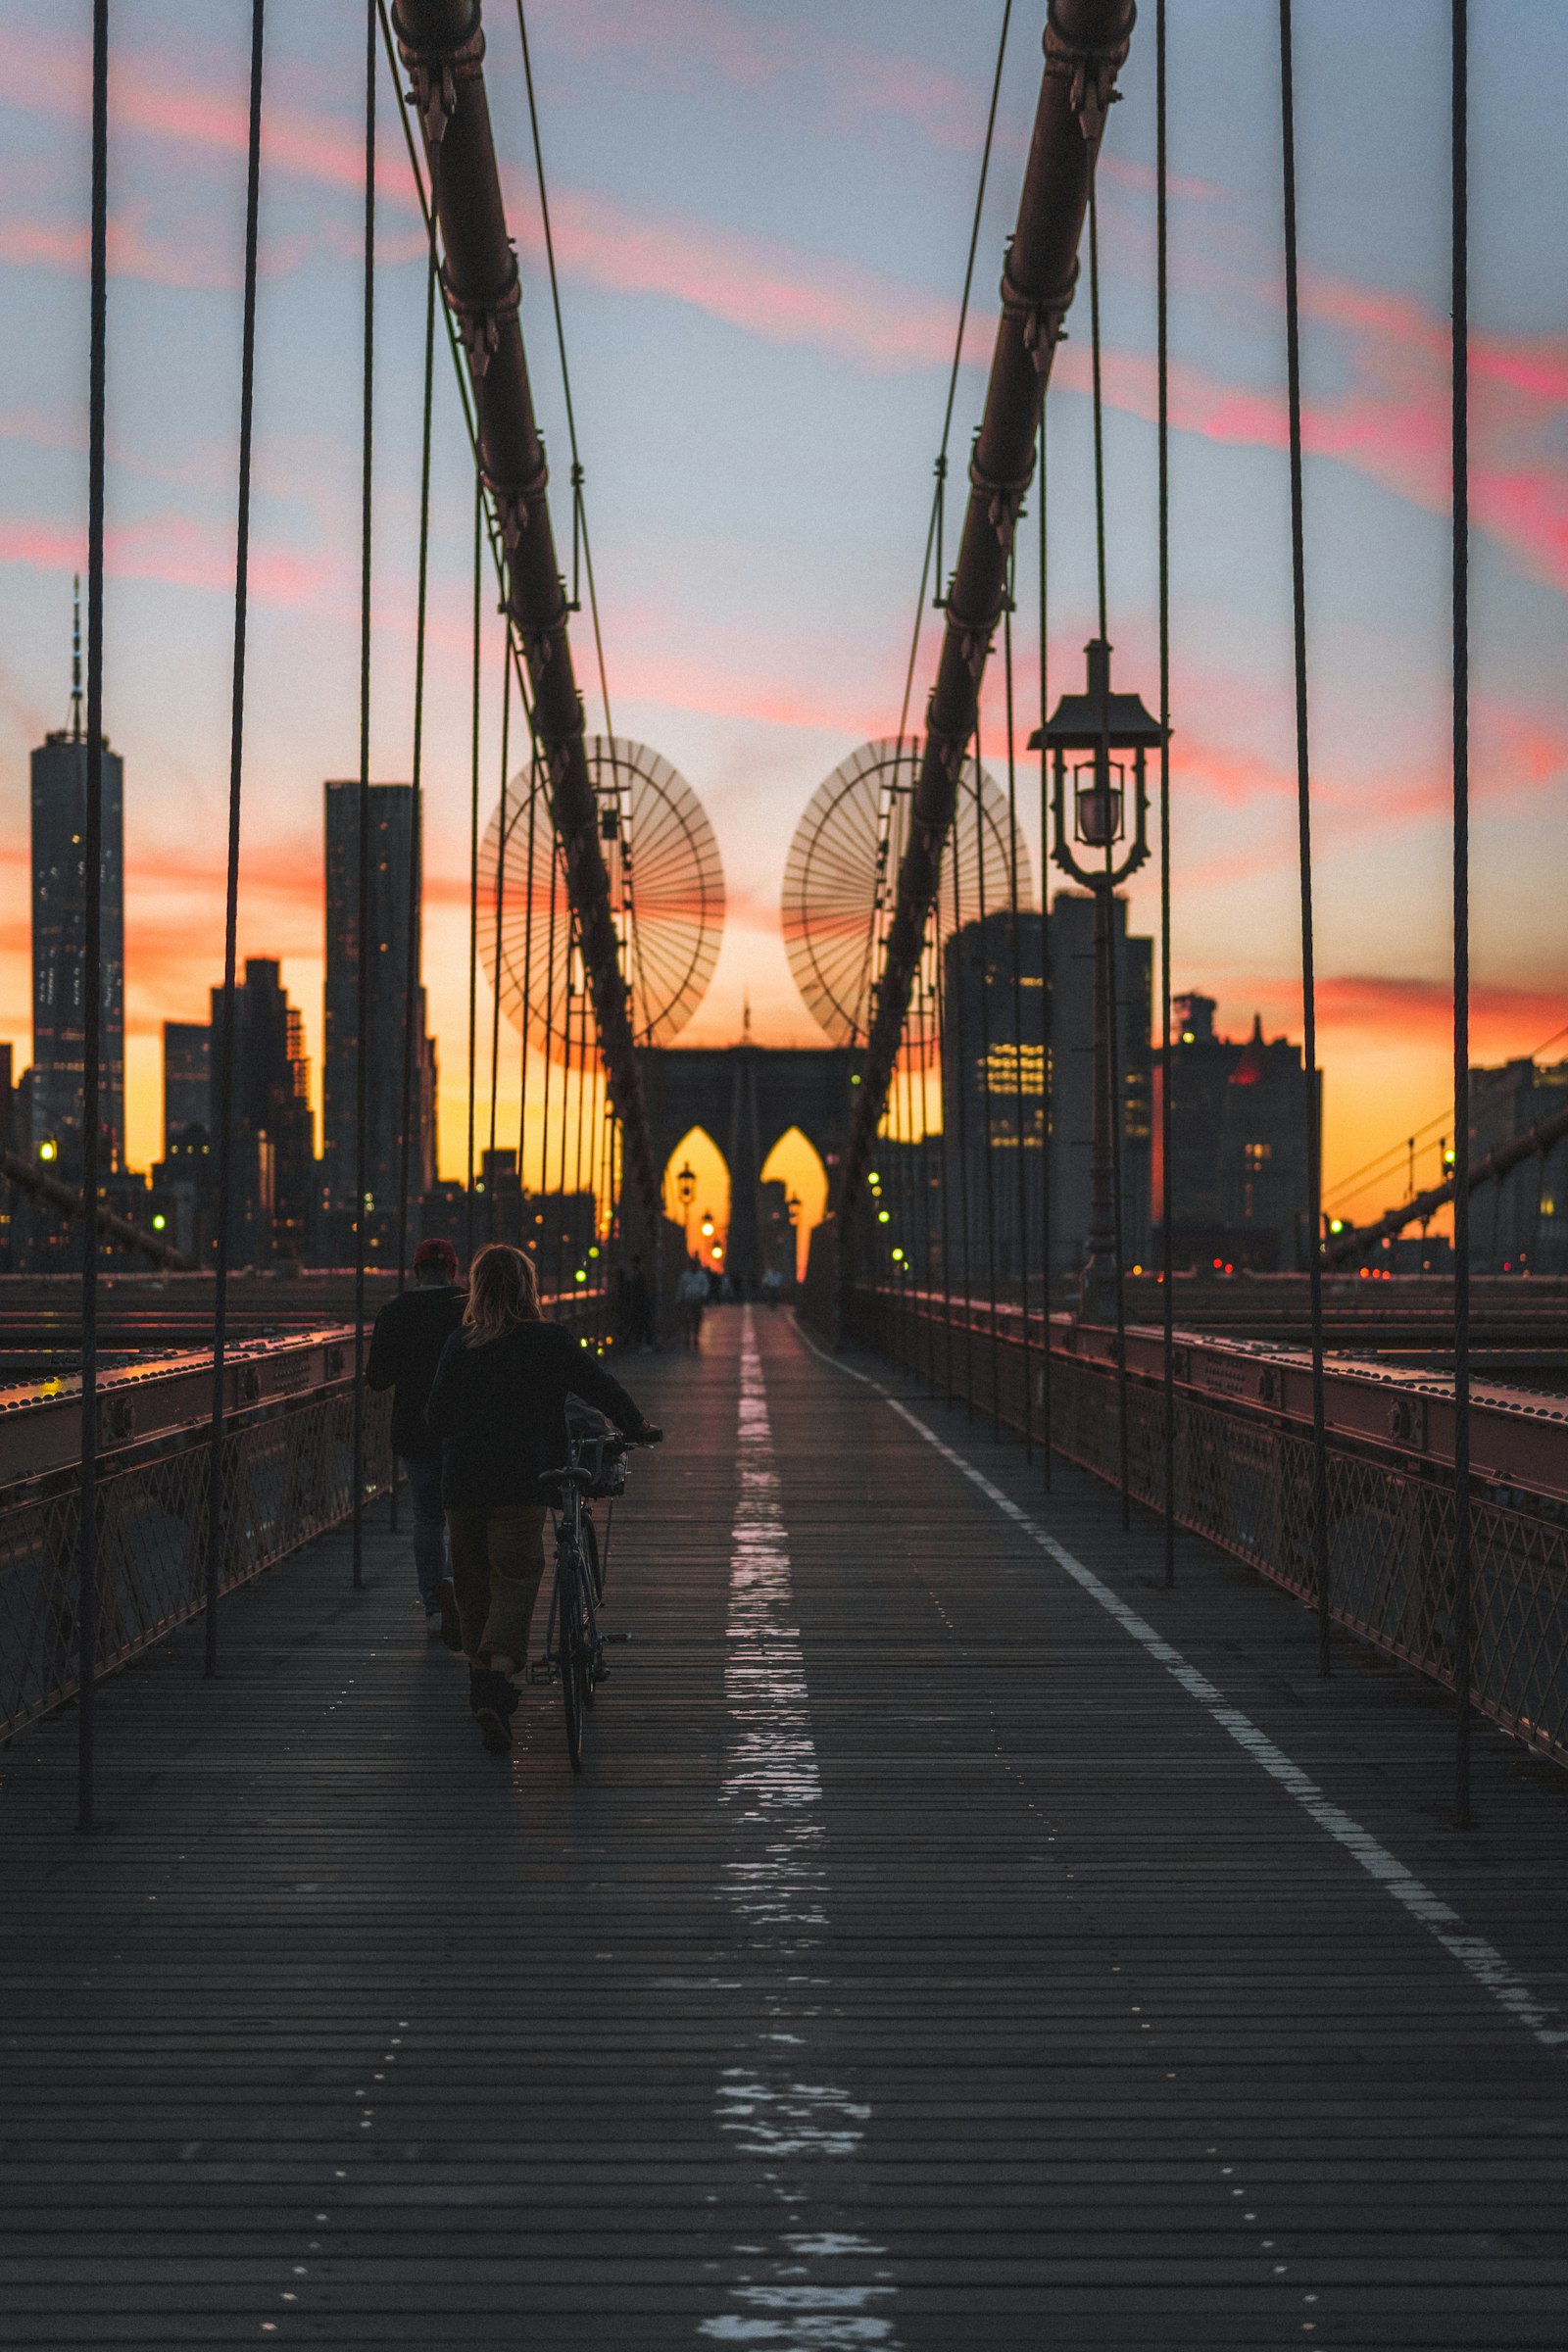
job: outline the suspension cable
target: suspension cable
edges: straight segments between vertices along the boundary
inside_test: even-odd
[[[1469,718],[1468,114],[1468,0],[1451,0],[1451,159],[1452,594],[1454,1250],[1454,1467],[1453,1507],[1454,1678],[1456,1696],[1455,1811],[1459,1827],[1471,1824],[1472,1667],[1472,1509],[1470,1488],[1470,1217],[1469,1001],[1470,979],[1469,854]]]
[[[355,1377],[353,1414],[352,1581],[356,1590],[363,1585],[364,1420],[368,1076],[370,812],[369,747],[371,698],[371,634],[376,79],[376,4],[368,0],[367,15],[362,433],[360,742],[356,944],[357,969],[355,1148]]]
[[[980,1051],[982,1133],[992,1395],[993,1435],[1000,1439],[1000,1357],[998,1342],[997,1231],[991,1100],[991,972],[985,868],[986,857],[981,720],[977,707],[974,740],[974,797],[977,907],[978,982],[980,1004]],[[965,1284],[971,1317],[973,1312],[972,1284]]]
[[[504,646],[502,669],[503,698],[501,739],[501,772],[496,871],[496,911],[494,953],[495,985],[493,996],[489,1097],[489,1150],[493,1155],[497,1147],[497,1133],[505,888],[509,831],[508,811],[512,667]],[[494,1180],[494,1163],[492,1159],[492,1184]]]
[[[424,338],[410,832],[399,1156],[398,1290],[407,1287],[408,1242],[422,886],[422,760],[432,435],[435,316],[438,281],[437,209],[433,200],[429,212]],[[438,171],[439,144],[433,148],[432,175]],[[392,1497],[396,1500],[396,1466]]]
[[[1104,967],[1102,979],[1105,1002],[1106,1049],[1104,1080],[1110,1143],[1115,1331],[1116,1337],[1119,1491],[1122,1526],[1130,1526],[1128,1367],[1126,1350],[1122,1039],[1119,1004],[1112,834],[1109,819],[1109,744],[1103,752],[1106,800],[1104,825],[1105,878],[1103,888]],[[1099,637],[1108,643],[1108,602],[1105,513],[1105,485],[1098,220],[1097,175],[1091,175],[1088,206],[1090,265],[1094,482]]]
[[[579,450],[540,130],[523,0],[515,0],[536,176],[571,461],[574,548],[580,539],[606,734],[610,755],[614,798],[624,844],[629,807],[622,807],[622,793],[584,486],[584,472]],[[640,971],[633,873],[623,851],[624,898],[629,935],[626,979],[630,993],[633,971]]]
[[[916,599],[902,698],[894,766],[895,786],[908,728],[909,709],[933,564],[936,570],[936,603],[941,606],[942,536],[948,454],[993,143],[1010,20],[1012,0],[1004,0],[956,329],[947,390],[934,491]],[[881,883],[888,869],[891,829],[898,792],[883,792],[879,814],[878,886],[867,913],[867,935],[860,989],[855,1002],[869,1013],[871,970],[878,943],[878,917],[886,910]]]
[[[1050,1494],[1053,1480],[1053,1156],[1054,1152],[1054,980],[1050,952],[1051,932],[1049,869],[1051,827],[1049,771],[1051,757],[1045,736],[1049,717],[1048,577],[1048,492],[1046,406],[1042,404],[1038,442],[1039,519],[1038,524],[1038,583],[1040,766],[1040,804],[1042,881],[1041,977],[1043,990],[1044,1084],[1041,1200],[1042,1250],[1042,1337],[1041,1442],[1044,1488]]]
[[[479,796],[484,501],[482,477],[476,471],[473,518],[470,752],[470,839],[466,1106],[466,1256],[471,1267],[475,1238],[474,1173],[477,1013]]]
[[[1004,666],[1006,743],[1009,912],[1012,979],[1017,1234],[1019,1293],[1019,1327],[1022,1355],[1023,1426],[1026,1461],[1033,1457],[1033,1405],[1030,1362],[1029,1308],[1028,1191],[1026,1166],[1024,1060],[1021,965],[1022,950],[1019,875],[1012,629],[1015,578],[1012,558],[1009,552],[1007,595],[1004,607]]]
[[[1304,515],[1301,432],[1292,0],[1280,0],[1280,38],[1294,653],[1307,1176],[1307,1232],[1313,1432],[1311,1469],[1313,1564],[1317,1610],[1319,1674],[1326,1676],[1331,1667],[1327,1468],[1320,1192],[1320,1130],[1316,1054],[1315,969],[1305,601]]]
[[[1168,351],[1166,0],[1156,0],[1156,184],[1157,504],[1158,641],[1160,729],[1159,773],[1161,1060],[1161,1227],[1163,1442],[1163,1584],[1170,1590],[1175,1583],[1175,1425],[1173,1250],[1173,1121],[1171,1033],[1171,843],[1169,745],[1170,696]]]
[[[218,1043],[218,1228],[215,1278],[212,1401],[209,1433],[205,1578],[204,1674],[211,1679],[218,1672],[218,1612],[223,1529],[224,1381],[228,1290],[232,1239],[234,1043],[248,586],[264,23],[264,0],[253,0],[249,97],[231,709],[231,731],[225,876],[224,970]]]
[[[94,1745],[98,1613],[97,1470],[98,1437],[97,1348],[102,955],[103,670],[103,612],[106,434],[108,84],[109,0],[93,0],[90,266],[87,727],[83,825],[83,975],[81,1357],[81,1456],[78,1489],[77,1568],[77,1827],[83,1833],[94,1829]]]

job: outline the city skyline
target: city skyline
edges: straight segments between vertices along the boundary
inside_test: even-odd
[[[787,32],[757,10],[671,0],[658,41],[636,10],[542,6],[532,24],[617,724],[658,747],[688,776],[712,814],[730,880],[731,919],[714,983],[690,1042],[738,1036],[744,996],[766,1042],[813,1044],[778,942],[777,884],[789,832],[819,778],[895,717],[984,113],[991,35],[930,7],[866,7],[854,37],[814,6]],[[1444,66],[1419,8],[1361,13],[1325,0],[1302,42],[1299,99],[1307,446],[1307,518],[1327,1182],[1442,1109],[1447,1023]],[[176,0],[116,41],[106,714],[126,765],[128,1156],[157,1154],[159,1023],[198,1017],[220,954],[244,51]],[[1298,1035],[1276,94],[1268,13],[1203,0],[1172,24],[1173,695],[1176,872],[1183,905],[1173,978],[1217,998],[1222,1027]],[[1542,225],[1562,210],[1560,153],[1545,109],[1568,46],[1559,13],[1540,4],[1502,7],[1474,74],[1476,967],[1477,1060],[1501,1061],[1542,1045],[1568,1018],[1568,960],[1551,881],[1568,847],[1568,674],[1561,663],[1568,334],[1556,276],[1539,266]],[[357,733],[356,70],[344,25],[328,16],[270,25],[241,955],[275,954],[322,1063],[321,864],[312,808],[322,777],[350,771]],[[16,886],[0,941],[0,1029],[26,1059],[26,928],[21,919],[26,754],[64,706],[59,653],[81,542],[85,47],[60,35],[40,0],[19,7],[18,52],[26,67],[3,105],[25,174],[0,196],[0,854]],[[1135,45],[1102,165],[1112,636],[1119,674],[1151,700],[1153,655],[1148,45]],[[451,383],[438,380],[426,786],[431,1030],[443,1044],[442,1169],[461,1162],[465,1122],[468,520],[472,511]],[[372,774],[409,771],[421,248],[394,109],[383,104]],[[1051,667],[1074,677],[1093,622],[1081,304],[1049,404],[1054,549]],[[1004,74],[955,448],[966,445],[1037,71],[1038,45],[1020,24]],[[488,61],[555,460],[558,525],[567,505],[559,385],[548,365],[516,44],[497,29]],[[482,757],[484,812],[500,784],[496,631],[486,654]],[[987,680],[984,731],[989,761],[1003,750],[1000,665]],[[1348,41],[1368,61],[1348,91],[1331,63]],[[1020,643],[1020,737],[1039,687]],[[1151,873],[1133,891],[1133,922],[1152,930]],[[635,363],[644,393],[633,413],[620,395]]]

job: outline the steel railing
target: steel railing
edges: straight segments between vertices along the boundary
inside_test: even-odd
[[[1451,1387],[1439,1378],[1340,1361],[1329,1370],[1329,1605],[1336,1621],[1377,1648],[1453,1689],[1452,1474],[1447,1439]],[[1560,1763],[1568,1764],[1568,1403],[1495,1391],[1477,1399],[1473,1525],[1473,1702],[1488,1717]],[[1313,1602],[1309,1367],[1298,1349],[1178,1336],[1173,1432],[1176,1519],[1305,1601]],[[875,1348],[936,1390],[1038,1442],[1049,1418],[1053,1449],[1113,1485],[1120,1480],[1121,1419],[1114,1334],[1053,1320],[1049,1352],[1040,1320],[939,1299],[858,1290],[849,1298],[845,1338]],[[1157,1331],[1128,1332],[1127,1470],[1129,1493],[1141,1505],[1162,1509],[1166,1414]]]
[[[200,1612],[204,1604],[210,1465],[211,1359],[192,1351],[99,1373],[101,1444],[97,1488],[98,1672],[113,1671]],[[297,1337],[239,1343],[229,1349],[222,1466],[220,1592],[240,1586],[346,1519],[353,1506],[354,1329],[341,1327]],[[75,1380],[41,1381],[0,1392],[0,1738],[70,1699],[76,1690],[79,1404]],[[392,1476],[389,1395],[366,1397],[364,1498],[387,1494]],[[604,1301],[544,1302],[586,1335],[596,1335]]]

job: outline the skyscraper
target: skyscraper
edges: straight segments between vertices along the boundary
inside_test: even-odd
[[[1171,1204],[1173,1264],[1203,1269],[1228,1264],[1265,1271],[1289,1271],[1304,1264],[1307,1201],[1307,1095],[1300,1049],[1282,1037],[1265,1042],[1259,1018],[1247,1041],[1215,1036],[1215,1000],[1196,992],[1173,1000],[1171,1070]],[[1155,1209],[1163,1217],[1165,1186],[1161,1172]]]
[[[1042,916],[1023,911],[1001,910],[966,924],[945,942],[943,957],[944,1030],[942,1084],[948,1248],[956,1274],[964,1264],[978,1281],[994,1266],[999,1279],[1012,1286],[1023,1272],[1039,1277],[1042,1205],[1042,1157],[1046,1129],[1046,1014]]]
[[[1062,892],[1054,901],[1048,925],[1038,911],[1019,912],[1015,959],[1010,910],[968,923],[944,944],[943,1146],[944,1230],[952,1272],[979,1282],[992,1272],[1009,1290],[1023,1277],[1036,1286],[1042,1272],[1049,1076],[1050,1267],[1054,1277],[1077,1272],[1084,1262],[1090,1223],[1094,1061],[1094,902],[1091,896]],[[1113,900],[1123,1254],[1129,1268],[1150,1254],[1152,940],[1128,936],[1126,901]]]
[[[164,1149],[167,1156],[191,1127],[198,1127],[211,1141],[211,1028],[207,1024],[166,1021],[163,1026]]]
[[[366,1053],[366,1202],[368,1253],[382,1258],[395,1250],[402,1111],[411,860],[417,880],[421,847],[413,786],[402,783],[369,787],[371,836],[365,933],[370,959]],[[359,782],[330,780],[325,786],[326,943],[323,1095],[324,1193],[331,1219],[333,1254],[351,1250],[356,1180],[359,982]],[[420,980],[418,893],[415,898],[414,1060],[409,1159],[409,1197],[414,1204],[435,1182],[435,1052],[426,1032],[425,995]]]
[[[83,727],[78,618],[74,644],[71,725],[50,733],[31,756],[31,818],[33,1045],[30,1148],[53,1144],[57,1169],[69,1182],[79,1175],[81,1161],[86,909],[85,834],[88,749]],[[105,739],[102,766],[100,1095],[103,1173],[109,1175],[124,1167],[122,763]]]
[[[237,1221],[229,1242],[234,1258],[261,1261],[272,1254],[297,1259],[305,1256],[314,1220],[316,1169],[303,1018],[282,988],[276,959],[248,957],[234,997],[235,1036],[232,1076],[234,1165],[230,1211]],[[223,989],[212,990],[213,1083],[218,1084]],[[210,1124],[216,1146],[219,1108],[215,1101]]]
[[[1050,971],[1050,1061],[1052,1098],[1051,1211],[1053,1272],[1075,1272],[1084,1262],[1090,1224],[1094,1090],[1094,901],[1091,895],[1062,891],[1052,901],[1048,944]],[[1152,940],[1129,934],[1127,900],[1113,897],[1111,937],[1116,1003],[1116,1089],[1119,1107],[1123,1260],[1127,1268],[1149,1261],[1151,1253]]]

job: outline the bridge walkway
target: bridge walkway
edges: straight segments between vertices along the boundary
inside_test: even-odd
[[[203,1684],[197,1626],[103,1689],[101,1836],[74,1835],[72,1717],[33,1726],[4,1755],[0,1814],[5,1953],[0,2344],[866,2347],[1407,2345],[1543,2347],[1561,2343],[1568,2173],[1568,1795],[1560,1777],[1483,1734],[1473,1835],[1445,1826],[1450,1730],[1441,1699],[1344,1646],[1324,1687],[1303,1612],[1228,1561],[1184,1543],[1176,1593],[1154,1590],[1159,1539],[1069,1472],[1049,1499],[1018,1449],[877,1371],[819,1359],[784,1313],[718,1311],[701,1356],[635,1360],[627,1375],[672,1442],[635,1464],[611,1564],[610,1623],[629,1629],[573,1781],[552,1691],[527,1694],[513,1761],[485,1758],[464,1718],[461,1667],[422,1638],[405,1554],[376,1518],[364,1592],[351,1592],[342,1539],[314,1545],[225,1604],[222,1680]]]

